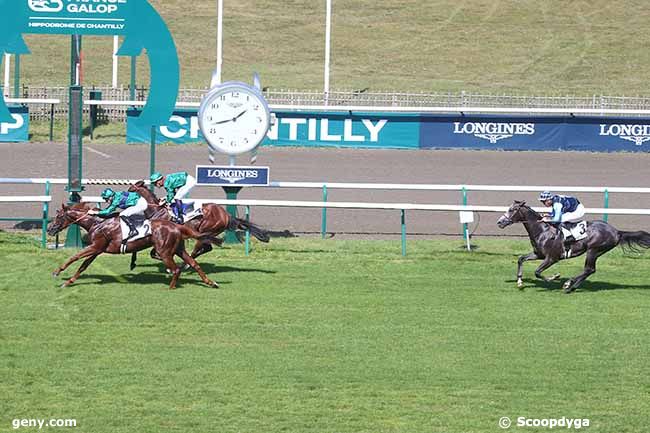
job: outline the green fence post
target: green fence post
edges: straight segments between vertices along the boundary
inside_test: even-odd
[[[54,113],[55,107],[54,109],[54,104],[51,104],[50,111],[50,118],[49,137],[49,141],[52,142],[53,140],[53,129],[54,117]]]
[[[465,186],[463,186],[462,189],[462,205],[465,206],[467,205],[467,190]],[[468,224],[464,222],[463,227],[463,239],[466,240],[467,238],[468,228]]]
[[[607,188],[606,188],[604,192],[604,208],[607,209],[608,209],[609,205],[609,192]],[[606,212],[603,216],[603,219],[606,223],[608,220],[608,215]]]
[[[245,255],[249,257],[250,247],[250,230],[247,225],[247,228],[245,232]],[[246,206],[245,208],[245,212],[246,218],[247,223],[250,223],[250,206]]]
[[[14,98],[20,98],[20,61],[21,55],[16,53],[15,57],[14,72]]]
[[[322,240],[323,238],[324,240],[326,236],[327,226],[327,208],[323,206],[322,211],[321,233]],[[328,201],[328,197],[327,186],[325,183],[323,186],[323,202],[325,203]]]
[[[156,164],[156,143],[157,139],[156,132],[156,127],[152,125],[151,129],[150,142],[150,177],[156,170],[155,168]],[[155,191],[155,186],[152,182],[150,185],[150,191],[153,192]]]
[[[46,249],[47,245],[47,226],[49,218],[49,202],[44,202],[43,209],[42,235],[42,248]],[[48,196],[50,195],[50,182],[46,180],[45,187],[45,195]]]
[[[402,256],[406,256],[406,231],[405,214],[405,210],[401,209],[401,240]]]

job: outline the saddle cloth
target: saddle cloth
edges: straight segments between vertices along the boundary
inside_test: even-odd
[[[135,217],[131,217],[131,220],[135,223],[138,234],[128,240],[131,242],[143,238],[152,234],[151,225],[150,220],[142,218]],[[123,240],[128,236],[130,230],[128,226],[125,222],[120,219],[120,226]]]
[[[564,238],[567,238],[569,236],[573,236],[576,241],[584,239],[588,236],[587,231],[587,221],[581,221],[577,223],[569,230],[563,227],[561,227],[563,234]]]

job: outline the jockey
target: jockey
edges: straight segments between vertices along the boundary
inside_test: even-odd
[[[558,224],[568,230],[573,227],[573,223],[581,221],[585,214],[585,208],[575,197],[552,194],[550,191],[545,191],[540,194],[539,199],[545,206],[552,207],[552,212],[549,216],[545,217],[541,220],[555,225]],[[565,238],[564,243],[565,249],[569,249],[571,244],[576,240],[572,235],[571,235]]]
[[[186,172],[179,172],[170,174],[163,176],[160,172],[156,172],[151,175],[150,180],[152,184],[158,187],[163,187],[167,192],[166,197],[160,200],[160,204],[168,203],[170,204],[176,218],[176,222],[184,224],[182,199],[186,198],[189,194],[191,190],[196,184],[196,179]]]
[[[129,235],[121,242],[125,245],[130,238],[138,234],[135,225],[131,217],[139,215],[144,218],[144,213],[147,208],[147,203],[145,199],[135,192],[130,192],[126,191],[118,193],[107,187],[100,195],[105,201],[110,203],[108,207],[100,211],[94,210],[89,211],[89,214],[103,217],[107,217],[116,211],[117,207],[123,209],[119,215],[121,220],[125,222],[129,228]]]

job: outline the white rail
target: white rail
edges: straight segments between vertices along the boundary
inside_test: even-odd
[[[569,192],[600,193],[636,193],[645,194],[650,193],[650,188],[624,187],[596,187],[539,185],[535,186],[515,185],[434,184],[395,184],[361,183],[313,182],[291,182],[277,181],[269,183],[269,187],[319,189],[325,187],[329,189],[367,189],[400,190],[460,191],[464,190],[468,191],[519,192],[537,192],[545,190]],[[52,184],[67,184],[69,180],[62,178],[0,178],[0,184],[44,184],[48,182]],[[82,185],[126,185],[137,182],[142,179],[87,179],[82,179]],[[149,180],[145,180],[145,184],[149,184]]]
[[[56,105],[61,103],[61,99],[48,99],[26,98],[5,98],[6,103],[29,104],[47,104],[52,105],[52,104]]]
[[[453,212],[495,212],[502,213],[508,210],[507,206],[463,205],[396,203],[339,202],[307,201],[262,200],[192,199],[195,204],[213,203],[221,205],[250,206],[283,207],[320,208],[359,209],[394,210],[448,211]],[[605,213],[623,215],[650,215],[650,209],[634,209],[586,208],[586,214],[601,214]],[[83,196],[81,202],[94,203],[102,203],[105,201],[99,196]],[[540,213],[548,212],[548,208],[535,207],[534,210]]]
[[[15,203],[22,202],[29,202],[48,203],[52,201],[52,196],[0,196],[0,202],[11,202]]]
[[[269,104],[270,110],[291,111],[369,112],[432,113],[496,113],[519,114],[584,115],[650,115],[650,110],[630,109],[604,109],[562,108],[532,108],[510,107],[462,107],[458,106],[436,107],[406,107],[382,106],[336,105],[315,105]],[[109,106],[144,106],[147,101],[85,100],[84,105]],[[194,108],[199,107],[200,103],[196,102],[178,102],[175,107],[183,107]]]

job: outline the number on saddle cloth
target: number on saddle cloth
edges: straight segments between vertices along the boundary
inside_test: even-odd
[[[563,235],[565,239],[569,236],[573,236],[576,241],[581,240],[587,237],[587,221],[581,221],[576,223],[565,223],[561,226]]]

